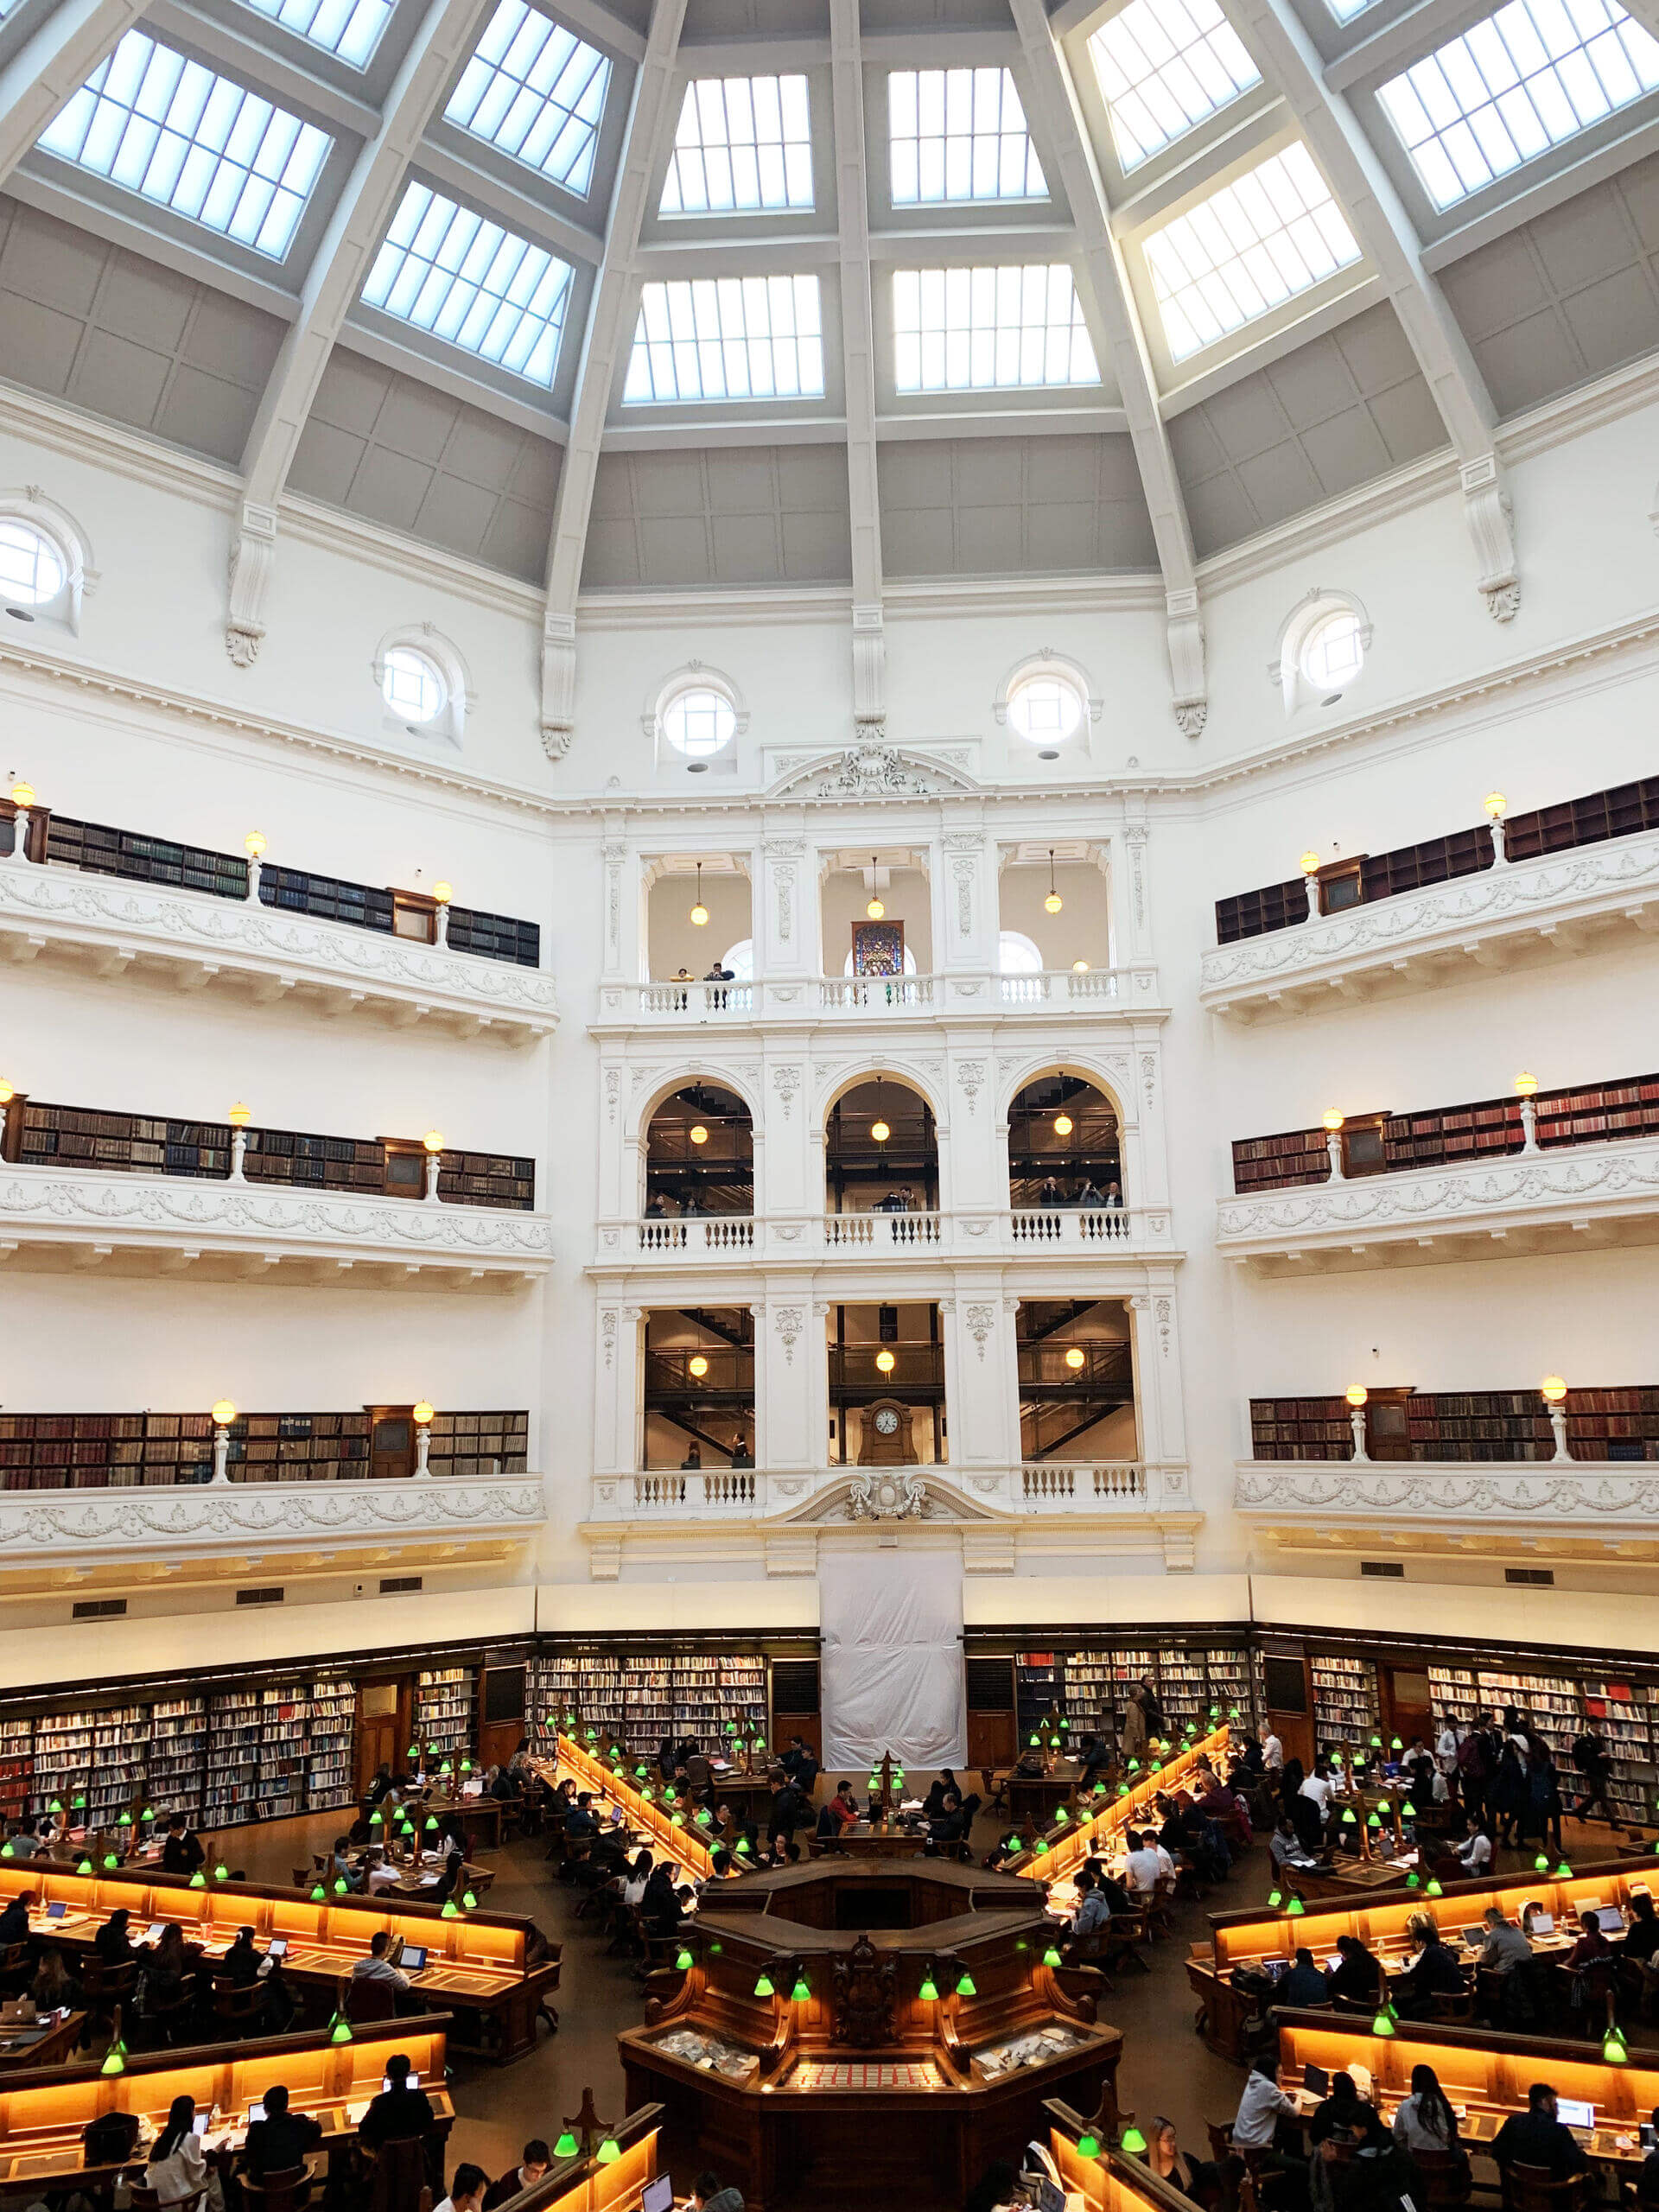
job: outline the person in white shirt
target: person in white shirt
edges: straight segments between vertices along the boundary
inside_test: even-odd
[[[1450,1777],[1456,1770],[1459,1738],[1452,1720],[1448,1718],[1445,1722],[1435,1745],[1435,1756],[1442,1774]]]
[[[1263,1769],[1269,1774],[1281,1773],[1284,1764],[1284,1752],[1281,1740],[1270,1727],[1262,1742]]]
[[[1127,1869],[1130,1888],[1140,1896],[1150,1897],[1154,1891],[1166,1864],[1173,1866],[1166,1853],[1163,1853],[1152,1839],[1137,1831],[1128,1835]]]
[[[1328,1777],[1316,1770],[1309,1773],[1303,1781],[1300,1794],[1315,1802],[1319,1807],[1322,1821],[1328,1821],[1333,1786]]]
[[[406,1992],[410,1986],[408,1979],[391,1963],[386,1955],[391,1941],[390,1932],[384,1929],[377,1931],[372,1939],[369,1955],[356,1961],[353,1969],[353,1980],[390,1983],[398,1993]]]
[[[1484,1819],[1458,1851],[1458,1856],[1466,1874],[1476,1877],[1491,1872],[1494,1860],[1494,1842],[1490,1823]]]
[[[480,2212],[485,2194],[489,2185],[488,2177],[480,2167],[470,2163],[462,2163],[455,2171],[449,2193],[435,2209],[435,2212]]]
[[[1247,2079],[1230,2134],[1235,2150],[1272,2150],[1280,2117],[1296,2117],[1297,2105],[1280,2088],[1276,2059],[1268,2057],[1258,2061]]]
[[[374,1847],[369,1853],[365,1867],[365,1889],[372,1895],[398,1884],[402,1878],[401,1870],[387,1862],[383,1847]]]
[[[224,2198],[219,2171],[208,2165],[200,2139],[194,2131],[195,2107],[193,2097],[183,2094],[172,2101],[167,2122],[156,2135],[144,2174],[144,2185],[154,2193],[163,2209],[195,2199],[205,2189],[211,2212],[223,2212]]]
[[[632,1865],[622,1890],[624,1904],[629,1908],[637,1907],[642,1902],[654,1865],[654,1860],[650,1850],[641,1850]]]

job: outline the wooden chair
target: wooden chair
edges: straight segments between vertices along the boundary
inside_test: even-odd
[[[1121,1964],[1134,1963],[1149,1975],[1152,1970],[1144,1948],[1148,1937],[1147,1923],[1144,1913],[1114,1911],[1105,1931],[1103,1964],[1108,1970]]]
[[[1593,2171],[1553,2180],[1546,2170],[1514,2161],[1501,2168],[1502,2201],[1506,2212],[1577,2212],[1577,2208],[1593,2201],[1599,2187]]]
[[[19,1993],[32,1978],[34,1965],[30,1943],[27,1937],[14,1943],[0,1947],[0,1990],[9,1995]]]
[[[118,2009],[130,2006],[136,1990],[138,1969],[136,1960],[113,1967],[93,1954],[86,1958],[82,1974],[83,1992],[92,2024],[109,2024]]]
[[[389,2020],[397,2017],[397,1989],[388,1980],[353,1976],[346,1982],[341,2008],[347,2020],[355,2024]]]
[[[302,1866],[290,1869],[291,1884],[295,1888],[308,1890],[315,1885],[313,1876],[306,1867]]]
[[[1475,2022],[1475,1992],[1466,1989],[1459,1993],[1435,1992],[1431,1993],[1432,2019],[1440,2024],[1473,2025]]]
[[[428,2181],[425,2145],[422,2139],[385,2143],[371,2158],[368,2196],[370,2212],[430,2212],[433,2200]]]
[[[132,2212],[162,2212],[162,2202],[156,2191],[140,2182],[129,2183],[129,2196]],[[193,2196],[182,2200],[169,2200],[167,2212],[200,2212],[208,2194],[207,2185],[204,2184],[203,2188]]]
[[[296,2168],[267,2174],[261,2182],[245,2171],[238,2177],[250,2212],[305,2212],[311,2202],[312,2177],[308,2168],[304,2164]]]
[[[1148,1933],[1154,1940],[1160,1936],[1173,1934],[1173,1909],[1175,1901],[1179,1878],[1160,1877],[1147,1905],[1146,1914]]]
[[[146,1996],[138,2019],[146,2041],[170,2047],[194,2019],[197,2004],[196,1976],[188,1973],[185,1974],[175,1994],[168,1999]]]
[[[210,1986],[213,2017],[235,2036],[244,2035],[262,2020],[266,2004],[266,1984],[259,1981],[241,1985],[215,1978]]]
[[[1472,2195],[1473,2183],[1469,2158],[1459,2151],[1430,2152],[1420,2150],[1412,2152],[1413,2160],[1422,2177],[1430,2212],[1452,2212],[1452,2209],[1466,2204]]]

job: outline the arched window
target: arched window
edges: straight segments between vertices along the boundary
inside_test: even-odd
[[[410,727],[430,723],[446,704],[447,689],[441,671],[430,658],[407,646],[397,646],[385,654],[382,672],[382,692],[390,709]]]
[[[48,536],[29,521],[15,516],[0,516],[0,595],[9,613],[33,610],[53,601],[62,591],[68,567],[61,552]]]
[[[1039,948],[1029,937],[1020,931],[1002,930],[999,938],[999,972],[1003,975],[1024,975],[1041,973],[1044,966],[1043,957]]]
[[[721,965],[730,971],[734,980],[742,982],[752,982],[753,976],[753,946],[752,938],[741,940],[729,947],[721,957]]]
[[[1308,708],[1332,709],[1362,676],[1371,639],[1371,628],[1362,606],[1348,594],[1316,588],[1292,613],[1281,627],[1275,657],[1269,665],[1269,677],[1282,692],[1287,715]]]
[[[82,597],[97,582],[85,536],[67,512],[32,486],[0,493],[0,626],[48,624],[74,633],[78,631]]]
[[[670,676],[648,700],[641,722],[656,746],[658,764],[692,774],[735,772],[737,740],[747,729],[748,715],[734,684],[720,672],[694,660]]]
[[[468,672],[457,650],[429,622],[389,632],[378,646],[371,669],[382,703],[382,729],[389,735],[460,746],[472,697]]]
[[[1044,760],[1058,759],[1064,747],[1086,742],[1090,725],[1101,718],[1102,701],[1093,694],[1086,671],[1068,658],[1047,648],[1016,664],[1003,679],[994,701],[995,714]]]

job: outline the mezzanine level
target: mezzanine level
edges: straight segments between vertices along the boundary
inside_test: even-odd
[[[1400,1465],[1345,1462],[1236,1463],[1233,1508],[1262,1538],[1281,1549],[1398,1559],[1413,1553],[1513,1560],[1652,1562],[1659,1560],[1659,1467],[1592,1461],[1527,1465],[1423,1459]]]
[[[1192,1568],[1195,1534],[1205,1516],[1195,1509],[1185,1462],[1089,1462],[1046,1459],[1005,1466],[930,1465],[864,1468],[681,1470],[594,1477],[582,1533],[588,1546],[593,1580],[616,1579],[626,1561],[697,1554],[762,1560],[770,1575],[816,1573],[818,1536],[838,1527],[872,1522],[956,1530],[962,1538],[963,1567],[968,1573],[1011,1573],[1027,1554],[1088,1552],[1093,1546],[1119,1554],[1158,1554],[1171,1572]]]
[[[762,1265],[910,1262],[936,1255],[953,1259],[1041,1257],[1179,1258],[1169,1207],[1085,1208],[1067,1205],[1028,1209],[833,1212],[818,1216],[762,1217],[731,1215],[661,1217],[600,1224],[594,1268],[607,1274],[637,1267],[656,1272],[730,1270]]]
[[[360,1009],[399,1027],[431,1020],[463,1037],[482,1033],[522,1044],[551,1033],[558,1020],[555,978],[542,968],[537,926],[455,906],[429,895],[378,889],[260,861],[264,840],[245,858],[0,803],[0,956],[21,963],[47,954],[71,961],[105,978],[156,977],[188,994],[212,986],[244,994],[263,1006],[283,999],[335,1019]]]
[[[955,1020],[1002,1021],[1038,1015],[1148,1016],[1163,1013],[1156,967],[1149,963],[1122,967],[1014,974],[976,970],[887,977],[849,976],[717,981],[601,982],[594,1029],[674,1030],[708,1025],[731,1027],[921,1025]]]

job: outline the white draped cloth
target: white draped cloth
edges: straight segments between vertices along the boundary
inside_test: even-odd
[[[830,1774],[868,1772],[887,1751],[918,1773],[967,1764],[961,1569],[957,1549],[931,1547],[908,1533],[891,1549],[825,1544],[819,1566],[823,1679],[823,1769]]]

